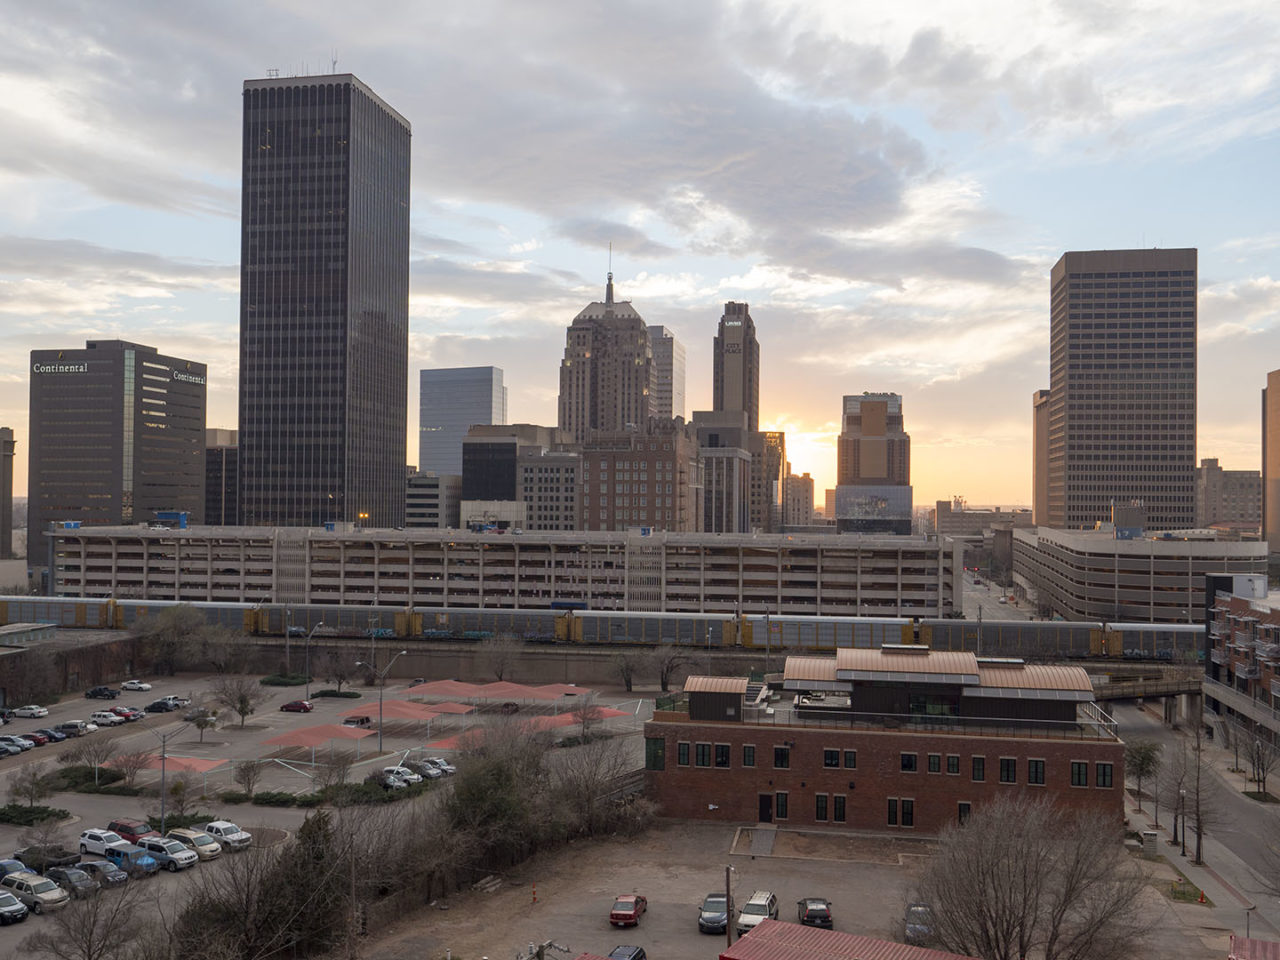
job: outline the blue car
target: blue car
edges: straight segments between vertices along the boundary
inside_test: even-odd
[[[61,742],[67,739],[66,735],[52,728],[39,728],[35,732],[43,735],[48,738],[51,742]]]
[[[31,868],[24,864],[23,862],[16,859],[0,859],[0,877],[13,873],[20,872],[30,872]]]

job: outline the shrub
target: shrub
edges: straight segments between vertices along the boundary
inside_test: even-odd
[[[363,696],[357,691],[340,691],[331,688],[328,688],[312,692],[312,699],[322,697],[335,697],[357,699]]]
[[[72,764],[54,771],[46,779],[47,784],[55,792],[77,791],[86,792],[95,792],[95,768],[87,764]],[[118,771],[107,767],[97,769],[97,784],[99,788],[118,783],[124,779],[124,775]]]
[[[253,804],[279,807],[293,806],[296,801],[295,795],[285,791],[261,791],[253,794],[252,800]]]
[[[0,823],[29,827],[41,821],[52,819],[63,820],[70,818],[70,812],[64,809],[38,805],[30,806],[11,803],[0,807]]]
[[[230,804],[239,804],[249,802],[251,798],[249,794],[243,791],[223,791],[217,795],[222,802]]]
[[[95,794],[119,796],[138,796],[144,793],[143,787],[132,787],[122,784],[102,785],[96,786],[91,783],[75,787],[75,792],[90,794]]]
[[[272,674],[264,677],[260,679],[259,683],[263,685],[272,686],[298,686],[305,685],[310,679],[305,675],[295,674]]]
[[[197,825],[202,825],[219,818],[208,812],[204,812],[181,814],[167,812],[165,818],[166,830],[180,828],[191,828]],[[158,818],[153,818],[153,822],[158,822]]]
[[[324,800],[323,796],[319,793],[311,793],[297,796],[295,799],[297,807],[312,808],[319,806]]]

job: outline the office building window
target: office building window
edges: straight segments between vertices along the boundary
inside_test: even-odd
[[[855,769],[857,766],[857,750],[843,750],[843,764],[846,769]]]
[[[960,771],[960,759],[959,755],[947,755],[946,770],[948,774],[954,775],[958,775]]]
[[[695,746],[695,765],[699,767],[709,767],[711,764],[711,749],[712,745],[709,743],[697,743]]]
[[[1095,786],[1099,788],[1111,788],[1113,785],[1113,765],[1110,763],[1097,763],[1095,770]]]
[[[840,750],[836,749],[823,749],[823,764],[824,768],[840,768]]]
[[[677,747],[677,762],[678,766],[688,766],[690,761],[690,744],[687,742],[678,742]]]
[[[941,755],[937,754],[929,754],[927,758],[927,769],[929,773],[941,773]]]
[[[775,815],[777,819],[788,819],[788,792],[778,792],[775,796]]]
[[[1027,783],[1034,785],[1045,785],[1045,761],[1041,759],[1032,759],[1028,761],[1028,766]]]
[[[974,756],[972,759],[972,780],[975,782],[985,782],[985,758],[980,756]]]
[[[971,814],[971,804],[968,802],[958,802],[958,823],[962,825],[966,824],[970,818]]]
[[[714,748],[714,758],[715,766],[719,768],[728,768],[730,765],[730,754],[731,746],[728,744],[716,744]]]
[[[790,752],[790,748],[785,746],[775,746],[774,751],[774,769],[789,769]]]
[[[815,821],[828,821],[828,801],[829,799],[827,794],[817,794],[815,797]]]
[[[887,824],[890,826],[898,826],[898,802],[897,798],[888,798],[887,805]]]
[[[1017,782],[1017,762],[1016,758],[1002,757],[999,761],[999,781],[1002,783],[1008,783],[1012,784]]]
[[[901,825],[904,827],[914,827],[914,799],[904,799],[900,800],[901,808]]]
[[[833,800],[832,818],[834,822],[846,822],[846,795],[834,795]]]
[[[646,769],[657,771],[665,770],[665,739],[661,737],[646,738],[645,747]]]
[[[1071,786],[1076,787],[1088,787],[1088,782],[1087,772],[1088,764],[1085,762],[1077,762],[1073,761],[1071,764]]]
[[[902,772],[916,772],[918,768],[917,763],[917,754],[913,753],[900,753],[900,768]]]
[[[742,763],[743,767],[755,767],[755,745],[744,745],[742,749]]]

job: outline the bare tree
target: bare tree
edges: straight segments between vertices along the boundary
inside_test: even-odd
[[[635,678],[642,670],[645,660],[645,655],[643,651],[635,649],[623,649],[614,654],[612,661],[614,667],[624,684],[626,692],[632,692]]]
[[[243,727],[248,716],[254,713],[258,707],[268,698],[268,694],[257,681],[250,677],[242,675],[223,675],[216,678],[210,690],[215,701],[240,717],[240,726]]]
[[[344,684],[352,680],[358,671],[355,665],[355,658],[344,654],[341,649],[335,648],[327,651],[323,663],[323,674],[325,681],[335,684],[336,690],[340,693]]]
[[[1255,729],[1255,737],[1252,743],[1250,754],[1252,766],[1252,778],[1255,782],[1260,795],[1258,799],[1267,801],[1267,780],[1270,774],[1274,772],[1280,760],[1280,750],[1263,734],[1259,734]]]
[[[244,792],[251,796],[256,792],[256,787],[263,773],[263,765],[261,761],[245,760],[236,764],[233,774],[233,781],[242,788]]]
[[[480,658],[486,669],[493,674],[498,681],[503,681],[512,671],[523,651],[523,643],[516,637],[509,635],[500,635],[481,643]]]
[[[191,721],[192,725],[196,727],[199,732],[199,740],[202,744],[206,730],[215,728],[218,722],[218,711],[215,709],[204,709],[200,712],[196,713]]]
[[[618,779],[633,769],[635,764],[616,744],[606,739],[599,739],[567,751],[558,752],[552,770],[552,777],[559,803],[575,814],[578,830],[588,835],[596,834],[608,818],[607,802],[617,787]]]
[[[1172,839],[1176,844],[1179,839],[1178,829],[1180,820],[1185,831],[1185,804],[1187,780],[1191,766],[1189,751],[1186,742],[1179,742],[1170,752],[1166,762],[1161,767],[1157,775],[1156,788],[1157,799],[1162,799],[1174,812]]]
[[[1146,880],[1122,849],[1120,825],[1059,807],[1044,799],[1030,803],[1002,797],[977,809],[966,824],[949,826],[940,834],[937,854],[927,863],[919,884],[919,899],[932,904],[937,948],[993,960],[1014,960],[1033,955],[1044,960],[1119,960],[1130,955],[1145,931],[1140,909]]]
[[[57,758],[59,763],[70,765],[83,765],[93,767],[95,785],[99,784],[101,767],[108,765],[116,754],[118,747],[117,741],[104,737],[78,738],[75,745]]]
[[[137,618],[130,633],[140,644],[142,655],[150,661],[156,672],[171,676],[175,674],[178,666],[196,646],[202,642],[208,628],[208,622],[202,612],[188,604],[180,604]]]
[[[579,696],[576,700],[571,714],[580,727],[581,738],[584,743],[588,740],[590,728],[603,718],[603,708],[599,705],[596,693],[592,692]]]
[[[141,771],[149,768],[155,755],[147,751],[138,751],[117,755],[112,762],[112,767],[121,773],[124,777],[125,786],[132,788],[135,784],[136,778]]]
[[[665,644],[654,649],[650,655],[650,661],[653,671],[659,679],[660,688],[664,693],[669,691],[671,682],[678,669],[693,662],[692,657],[682,648],[673,644]]]
[[[317,791],[347,782],[352,766],[352,758],[350,754],[344,752],[333,755],[327,762],[317,763],[314,769],[314,786]]]
[[[1209,827],[1218,825],[1221,821],[1221,810],[1219,781],[1208,769],[1203,753],[1205,728],[1200,716],[1195,716],[1191,734],[1190,753],[1191,766],[1187,780],[1187,809],[1191,816],[1196,838],[1194,857],[1194,864],[1203,864],[1203,837]]]
[[[10,782],[9,795],[12,802],[25,801],[31,808],[52,794],[52,790],[46,781],[47,767],[46,761],[38,761],[20,768]]]
[[[52,960],[134,960],[140,941],[151,934],[149,915],[157,915],[145,902],[149,894],[141,884],[131,883],[118,892],[107,895],[77,899],[63,909],[49,913],[38,931],[21,942],[20,955],[48,958]]]
[[[1138,739],[1127,744],[1125,751],[1125,777],[1135,779],[1137,787],[1138,811],[1142,810],[1143,786],[1144,781],[1154,778],[1159,769],[1160,763],[1161,745],[1149,739]]]

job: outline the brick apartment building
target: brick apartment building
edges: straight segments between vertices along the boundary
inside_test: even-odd
[[[1112,720],[1094,704],[1091,683],[1083,668],[980,658],[969,652],[935,652],[925,647],[889,645],[878,649],[841,649],[835,657],[788,657],[781,687],[749,698],[746,678],[690,677],[680,698],[660,704],[645,729],[647,792],[668,816],[736,822],[760,822],[935,834],[947,824],[965,820],[976,806],[1007,792],[1029,798],[1046,793],[1064,803],[1120,822],[1123,816],[1123,746]]]

